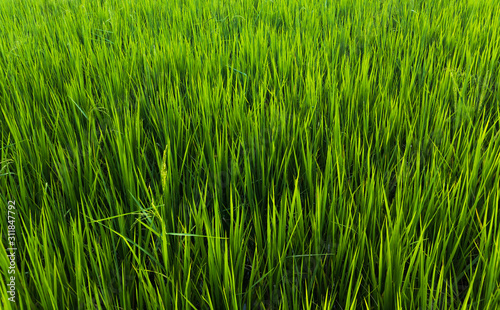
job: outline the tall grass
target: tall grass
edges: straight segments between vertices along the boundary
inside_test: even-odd
[[[0,194],[2,206],[1,237],[7,237],[7,200],[17,200],[17,303],[7,301],[7,276],[0,277],[2,309],[496,309],[500,307],[500,181],[500,54],[500,8],[495,1],[410,0],[356,1],[269,0],[179,1],[4,0],[0,2]],[[9,262],[5,246],[0,249],[0,267],[6,276]]]

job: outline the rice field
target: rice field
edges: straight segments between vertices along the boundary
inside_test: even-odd
[[[167,1],[93,0],[0,0],[0,199],[1,215],[0,281],[1,309],[500,309],[500,6],[497,1],[411,0],[171,0]]]

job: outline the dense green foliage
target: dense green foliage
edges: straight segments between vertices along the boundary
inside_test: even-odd
[[[2,240],[7,237],[7,201],[16,200],[17,261],[16,304],[7,301],[7,244],[0,249],[2,309],[376,309],[498,309],[500,305],[500,81],[500,7],[496,1],[408,0],[235,0],[221,1],[183,0],[164,1],[88,0],[1,0],[0,5],[0,183]]]

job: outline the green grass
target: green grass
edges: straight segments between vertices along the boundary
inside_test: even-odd
[[[2,0],[0,4],[0,193],[2,209],[0,263],[1,309],[480,309],[500,308],[500,31],[500,7],[496,1],[240,0],[236,1]],[[16,200],[16,304],[8,302],[7,208],[9,200]]]

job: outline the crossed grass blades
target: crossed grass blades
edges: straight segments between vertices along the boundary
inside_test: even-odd
[[[498,309],[500,300],[500,231],[498,223],[500,151],[499,118],[499,5],[494,1],[281,1],[161,1],[0,0],[0,196],[3,204],[16,199],[18,240],[17,305],[6,303],[5,277],[0,277],[2,309]],[[7,253],[0,249],[0,265],[4,275],[8,264]],[[6,221],[0,221],[2,236],[6,236]]]

